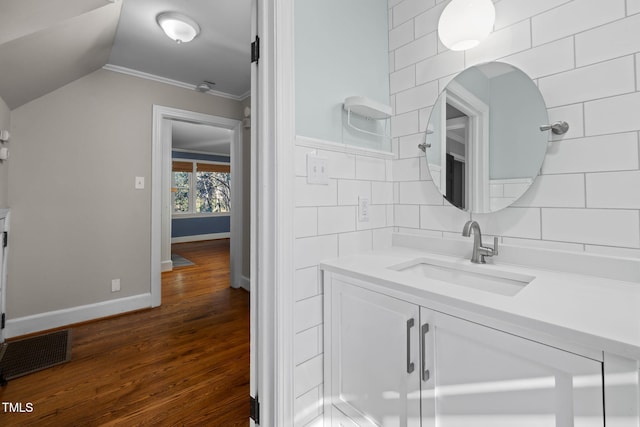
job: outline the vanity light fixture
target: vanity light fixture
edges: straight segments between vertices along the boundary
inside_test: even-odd
[[[200,27],[194,20],[184,15],[174,12],[164,12],[157,15],[156,19],[158,24],[169,38],[177,42],[178,44],[190,42],[200,33]]]
[[[442,43],[448,48],[454,51],[461,51],[470,49],[476,46],[491,33],[495,20],[495,8],[492,0],[452,0],[445,8],[439,19],[438,28],[439,37]]]

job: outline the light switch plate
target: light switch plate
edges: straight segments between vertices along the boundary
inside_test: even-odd
[[[144,181],[145,181],[144,177],[135,177],[135,189],[144,189],[145,184]]]
[[[327,166],[328,158],[322,157],[312,153],[307,155],[307,183],[311,184],[315,184],[328,185],[328,164]]]

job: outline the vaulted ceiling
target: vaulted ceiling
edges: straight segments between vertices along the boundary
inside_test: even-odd
[[[192,88],[205,81],[215,82],[212,93],[240,100],[248,96],[250,88],[250,28],[251,0],[216,1],[204,0],[0,0],[0,96],[12,110],[24,104],[105,66],[115,70],[141,75]],[[157,14],[165,11],[180,12],[196,20],[202,29],[201,33],[193,42],[178,45],[163,34],[156,22]]]

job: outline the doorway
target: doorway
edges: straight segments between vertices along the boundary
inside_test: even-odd
[[[175,265],[177,255],[173,249],[173,244],[230,238],[231,195],[230,186],[231,141],[234,130],[205,124],[171,120],[171,187],[170,196],[171,212],[172,220],[163,222],[169,226],[170,232],[163,231],[163,237],[169,236],[171,245],[171,252],[162,251],[162,272],[171,271]],[[163,241],[163,250],[167,243]]]
[[[172,143],[172,123],[176,121],[210,126],[230,130],[231,197],[233,213],[230,217],[230,281],[232,287],[241,287],[242,251],[243,234],[242,223],[242,203],[233,203],[233,201],[242,201],[242,179],[243,173],[242,150],[242,121],[236,120],[162,106],[154,105],[153,111],[152,158],[152,207],[151,230],[151,299],[153,308],[161,305],[161,274],[163,261],[170,260],[171,248],[171,195]]]

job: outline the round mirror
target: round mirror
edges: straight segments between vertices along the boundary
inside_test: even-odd
[[[526,192],[539,172],[546,152],[549,132],[540,130],[540,126],[548,124],[548,115],[544,100],[537,87],[526,74],[512,65],[496,62],[492,62],[471,67],[458,74],[443,90],[432,110],[426,133],[425,146],[426,159],[434,183],[446,200],[460,209],[475,213],[494,212],[510,205]]]

